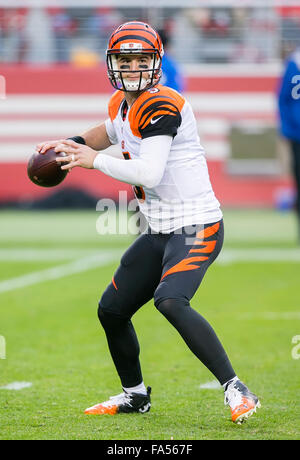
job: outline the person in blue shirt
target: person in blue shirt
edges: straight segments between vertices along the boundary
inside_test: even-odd
[[[296,209],[299,226],[299,241],[300,239],[300,47],[287,57],[283,74],[279,85],[278,100],[280,131],[282,136],[286,138],[289,144],[290,148],[292,162],[291,163],[292,171],[295,183],[296,191]]]
[[[169,38],[164,30],[160,30],[159,34],[162,40],[164,48],[164,55],[162,59],[162,74],[161,83],[164,85],[176,90],[181,93],[185,90],[185,81],[182,73],[180,69],[178,64],[174,58],[169,55],[168,48]]]

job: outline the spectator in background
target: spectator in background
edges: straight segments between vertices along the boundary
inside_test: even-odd
[[[71,45],[70,41],[76,29],[76,25],[74,21],[64,8],[48,8],[48,14],[50,15],[52,27],[55,43],[55,58],[56,62],[61,63],[69,62],[70,56]]]
[[[160,30],[159,34],[162,40],[164,48],[164,55],[162,61],[162,76],[161,83],[164,85],[174,89],[182,93],[185,89],[185,84],[183,76],[176,61],[170,55],[168,49],[169,40],[168,36],[164,30]]]
[[[289,143],[292,161],[292,170],[295,182],[296,190],[296,208],[299,232],[298,234],[300,243],[300,46],[286,59],[285,67],[280,85],[278,97],[278,101],[280,121],[280,130],[282,135],[287,139]]]
[[[3,51],[4,33],[4,9],[2,8],[0,8],[0,63],[3,59]]]
[[[26,61],[35,65],[46,65],[55,62],[53,33],[51,27],[51,21],[46,10],[41,7],[35,7],[28,10],[24,31],[25,39],[27,44],[26,53]]]
[[[1,12],[2,40],[3,40],[1,52],[3,61],[10,63],[18,63],[23,62],[27,44],[26,42],[25,31],[26,21],[28,12],[27,8],[4,8]]]
[[[115,8],[109,7],[98,7],[94,13],[92,17],[92,22],[94,22],[97,29],[97,39],[98,43],[97,50],[102,56],[104,52],[105,53],[107,42],[112,30],[116,24],[121,22],[121,17],[119,13]]]

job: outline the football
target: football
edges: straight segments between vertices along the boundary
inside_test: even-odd
[[[36,152],[31,156],[28,162],[27,169],[28,176],[31,181],[35,184],[44,187],[52,187],[57,185],[61,183],[65,178],[67,174],[67,170],[61,170],[61,164],[56,162],[56,158],[66,156],[65,152],[56,153],[53,148],[49,149],[43,154]]]

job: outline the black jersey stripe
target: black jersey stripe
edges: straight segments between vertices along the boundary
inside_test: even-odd
[[[163,109],[168,110],[169,110],[172,112],[178,113],[179,111],[175,104],[170,103],[172,102],[167,101],[163,101],[159,100],[161,101],[156,101],[151,104],[145,108],[140,117],[141,119],[147,112],[155,110],[153,111],[155,111]]]
[[[161,109],[164,110],[169,110],[169,111],[177,114],[178,113],[179,113],[178,107],[174,104],[168,101],[164,101],[160,100],[161,101],[156,101],[151,104],[147,107],[146,107],[140,117],[141,120],[149,111],[157,111]],[[174,108],[175,110],[175,111],[173,110]]]
[[[159,99],[163,102],[166,102],[162,99],[166,99],[175,100],[169,96],[157,95],[149,98],[142,103],[138,109],[136,113],[136,117],[140,111],[150,100],[155,99]]]
[[[177,109],[176,111],[170,109],[169,107],[166,107],[162,105],[161,106],[153,108],[150,110],[145,111],[142,116],[140,122],[142,126],[141,127],[145,125],[149,120],[150,119],[156,115],[157,111],[162,111],[167,112],[160,116],[175,116],[175,117],[180,115]],[[142,118],[144,120],[141,122]]]
[[[139,129],[144,129],[148,124],[150,119],[152,119],[155,115],[156,110],[154,110],[148,114],[139,127]],[[168,112],[161,115],[159,116],[164,117],[174,117],[178,116],[178,112],[173,112],[169,110],[167,110],[165,111]],[[161,109],[162,111],[165,109]]]

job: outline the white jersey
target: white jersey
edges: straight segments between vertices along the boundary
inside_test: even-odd
[[[164,135],[172,136],[173,140],[162,177],[159,184],[152,188],[135,186],[134,190],[141,211],[154,231],[164,233],[169,233],[184,226],[216,222],[222,218],[222,214],[219,203],[214,194],[210,181],[204,151],[197,132],[197,124],[191,106],[182,95],[170,88],[160,85],[141,93],[129,110],[123,92],[119,91],[115,92],[109,101],[109,112],[110,120],[106,124],[108,134],[113,143],[120,143],[125,160],[138,159],[140,154],[140,147],[143,139]]]

